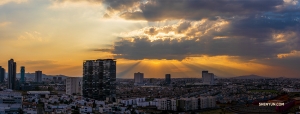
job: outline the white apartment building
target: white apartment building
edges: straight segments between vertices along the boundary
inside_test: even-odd
[[[168,110],[177,111],[177,103],[175,102],[178,102],[174,99],[169,99],[163,98],[161,99],[155,99],[156,103],[157,101],[156,105],[158,110]]]
[[[1,91],[0,94],[0,114],[15,113],[17,113],[19,108],[22,108],[22,104],[23,100],[22,94],[20,92],[6,91]]]
[[[120,103],[124,104],[125,106],[132,105],[136,105],[136,104],[141,102],[145,102],[145,98],[133,98],[129,99],[117,99],[117,102]]]
[[[200,103],[200,109],[209,108],[217,107],[216,106],[216,98],[212,96],[208,96],[206,97],[199,97]]]
[[[200,109],[208,108],[208,98],[206,97],[201,97],[199,98],[200,102]]]
[[[66,94],[71,95],[75,93],[76,94],[82,95],[82,77],[70,77],[66,79]]]
[[[163,98],[164,99],[156,99],[157,103],[158,101],[157,108],[159,110],[167,110],[167,99]]]
[[[198,98],[193,97],[189,99],[191,99],[191,110],[197,110],[198,108]]]
[[[171,110],[176,111],[177,111],[177,101],[175,99],[171,99],[170,102],[171,102],[170,106],[171,104]]]
[[[207,99],[208,97],[208,106],[209,108],[216,107],[216,98],[212,96],[208,96]]]
[[[79,108],[79,112],[82,113],[92,113],[92,107],[86,106],[81,106],[83,107]]]
[[[0,92],[0,104],[22,104],[23,99],[22,94],[18,92],[7,91],[4,91]]]
[[[99,107],[99,112],[102,113],[108,113],[112,112],[112,108],[107,106],[103,107]]]

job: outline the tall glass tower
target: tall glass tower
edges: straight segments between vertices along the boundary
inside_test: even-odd
[[[25,82],[25,67],[23,66],[22,65],[20,71],[21,75],[20,82],[23,83]]]

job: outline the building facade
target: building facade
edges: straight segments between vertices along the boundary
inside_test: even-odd
[[[212,73],[208,73],[208,71],[202,71],[202,80],[204,84],[213,85],[215,84],[214,79],[214,74]]]
[[[20,78],[20,82],[23,83],[25,82],[25,67],[23,66],[22,65],[20,71],[21,77]]]
[[[23,98],[21,94],[22,93],[17,92],[7,91],[1,91],[0,94],[0,104],[21,104],[23,100]]]
[[[8,62],[8,89],[12,89],[12,90],[16,89],[16,83],[15,85],[16,79],[16,61],[15,63],[13,59],[10,59]]]
[[[171,84],[171,74],[166,74],[165,76],[165,80],[166,84]]]
[[[144,74],[139,72],[138,73],[134,73],[134,81],[136,85],[139,84],[143,84],[144,82]]]
[[[22,94],[18,92],[6,91],[1,91],[0,94],[0,114],[18,114],[19,109],[22,108],[23,99]]]
[[[36,71],[35,74],[35,82],[42,82],[42,71]]]
[[[0,83],[4,83],[5,79],[4,81],[5,77],[5,69],[1,67],[3,66],[0,66]]]
[[[115,101],[116,95],[116,60],[114,59],[99,59],[97,60],[88,60],[84,61],[83,66],[82,92],[84,97],[90,98],[98,100],[104,100]]]
[[[66,94],[70,95],[77,94],[82,95],[82,77],[70,77],[66,79]]]

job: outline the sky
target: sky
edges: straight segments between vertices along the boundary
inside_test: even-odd
[[[145,78],[164,78],[164,74],[171,74],[172,78],[201,78],[201,70],[207,70],[219,77],[229,77],[253,74],[270,77],[300,77],[300,0],[0,0],[0,65],[6,69],[8,60],[12,58],[17,62],[17,72],[21,66],[26,66],[26,72],[33,72],[40,69],[46,74],[52,75],[61,74],[69,76],[82,76],[82,65],[84,60],[89,60],[111,58],[117,59],[117,78],[133,78],[133,72],[143,72]]]

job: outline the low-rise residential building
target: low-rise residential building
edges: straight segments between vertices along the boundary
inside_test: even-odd
[[[84,113],[92,113],[93,109],[92,111],[92,107],[86,106],[82,106],[79,110],[79,111],[81,114]]]

